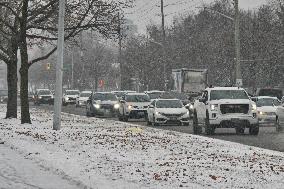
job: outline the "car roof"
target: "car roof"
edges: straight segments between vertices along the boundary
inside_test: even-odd
[[[47,89],[36,89],[36,91],[44,90],[49,91],[51,90]]]
[[[80,91],[78,90],[64,90],[67,91]]]
[[[153,99],[151,100],[160,101],[171,101],[176,100],[181,101],[181,100],[176,98],[168,99],[164,99],[158,98],[160,99]]]
[[[129,93],[125,95],[129,96],[142,95],[148,95],[144,93]]]
[[[92,91],[81,91],[81,93],[92,93]]]
[[[245,90],[245,89],[237,87],[214,87],[210,88],[206,88],[205,90],[209,91],[216,90]]]
[[[278,98],[277,97],[265,96],[257,96],[256,98],[262,99],[265,98],[277,99],[278,101]]]
[[[166,91],[153,90],[149,91],[145,91],[145,93],[155,93],[159,92],[162,93]]]

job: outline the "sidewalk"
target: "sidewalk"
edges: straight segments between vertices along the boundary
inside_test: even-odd
[[[24,158],[22,154],[20,154],[9,147],[5,146],[5,144],[0,144],[0,189],[25,189],[23,188],[31,189],[76,189],[80,187],[75,185],[77,184],[72,183],[56,174],[52,173],[37,165],[31,160]]]

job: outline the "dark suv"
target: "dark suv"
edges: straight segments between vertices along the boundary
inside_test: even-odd
[[[54,101],[53,95],[49,89],[39,89],[37,90],[36,91],[34,97],[34,105],[47,104],[53,105]]]
[[[276,97],[280,100],[282,99],[283,95],[283,91],[281,89],[273,88],[259,88],[261,89],[257,89],[256,94],[256,96],[265,96]]]

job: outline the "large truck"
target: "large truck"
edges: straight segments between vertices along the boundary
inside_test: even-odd
[[[183,68],[179,69],[173,69],[172,71],[173,85],[173,90],[178,92],[181,93],[194,94],[199,93],[205,89],[208,85],[208,70],[206,69],[192,69]]]

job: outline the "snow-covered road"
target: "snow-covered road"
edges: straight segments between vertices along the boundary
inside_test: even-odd
[[[14,150],[4,144],[0,144],[0,188],[3,189],[76,189],[81,188],[75,183],[69,180],[47,170],[43,167],[38,166],[35,162],[26,158],[21,154]]]
[[[119,189],[154,188],[152,189],[192,188],[196,189],[211,188],[265,188],[282,189],[284,185],[284,157],[283,153],[205,137],[157,129],[119,122],[95,118],[85,119],[85,117],[67,114],[62,115],[62,129],[58,131],[52,131],[52,115],[49,111],[32,109],[32,115],[33,125],[21,125],[19,120],[8,120],[0,119],[0,137],[7,145],[12,147],[24,156],[50,171],[55,172],[62,177],[92,188],[107,189],[112,188]],[[0,117],[4,117],[5,110],[0,108]]]

